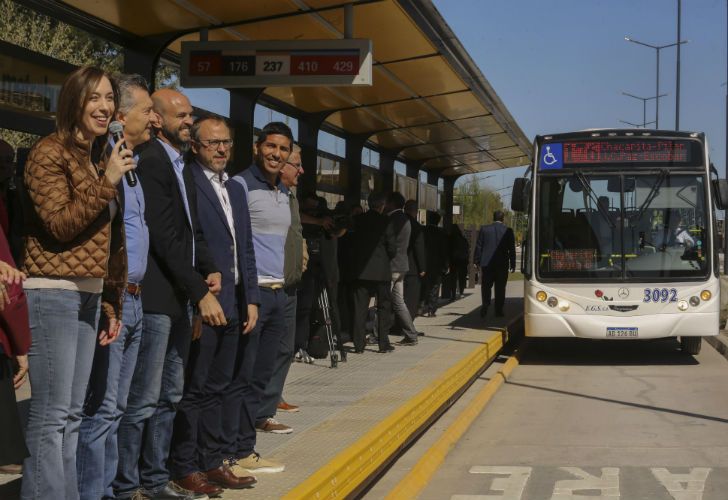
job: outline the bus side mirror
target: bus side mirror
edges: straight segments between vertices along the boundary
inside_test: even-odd
[[[713,185],[713,189],[716,202],[716,206],[721,210],[728,208],[728,180],[724,179],[715,179],[712,181]]]
[[[524,178],[516,178],[514,182],[511,199],[511,210],[518,212],[522,212],[526,211],[526,205],[530,192],[530,182],[528,178],[522,177]]]

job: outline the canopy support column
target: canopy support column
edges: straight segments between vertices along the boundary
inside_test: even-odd
[[[366,135],[350,136],[346,138],[346,171],[345,175],[346,183],[345,201],[350,204],[361,204],[361,174],[362,166],[361,159],[364,146],[369,136],[367,133]]]
[[[233,128],[233,137],[234,143],[232,155],[233,160],[228,167],[228,174],[233,175],[245,169],[252,164],[253,160],[254,128],[254,112],[258,97],[262,94],[264,88],[252,88],[248,89],[229,89],[230,95],[230,121]]]

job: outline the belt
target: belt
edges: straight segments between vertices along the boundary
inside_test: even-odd
[[[126,292],[130,295],[135,296],[135,297],[140,295],[141,294],[142,286],[139,284],[132,283],[128,283],[126,287]]]
[[[259,286],[265,288],[273,290],[279,290],[283,288],[285,286],[281,283],[261,283],[263,284],[259,284]]]

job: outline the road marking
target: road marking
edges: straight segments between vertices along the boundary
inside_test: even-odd
[[[559,470],[568,473],[577,478],[556,480],[550,500],[614,500],[621,498],[620,485],[620,467],[602,467],[599,475],[591,474],[579,467],[560,467]],[[533,473],[533,467],[519,466],[472,466],[469,470],[469,474],[488,474],[502,477],[494,477],[488,486],[486,491],[497,491],[503,494],[458,494],[450,496],[450,500],[521,500],[527,485]],[[652,475],[674,500],[702,500],[707,479],[712,470],[711,468],[690,468],[688,473],[672,473],[666,468],[654,467],[649,469]],[[538,498],[546,498],[548,491]]]
[[[710,468],[692,468],[688,474],[672,474],[665,468],[651,468],[652,473],[655,477],[675,500],[702,500],[706,480],[711,470]],[[682,487],[685,483],[685,488]]]
[[[504,477],[494,478],[489,489],[496,491],[502,491],[504,495],[453,495],[450,500],[520,500],[532,471],[531,467],[484,466],[474,466],[468,471],[472,474],[489,474],[506,475],[509,477]]]
[[[592,475],[580,468],[574,467],[561,467],[560,469],[580,478],[575,480],[560,480],[556,482],[551,500],[565,500],[588,499],[609,499],[620,498],[619,483],[619,469],[612,467],[605,467],[601,469],[601,476]],[[579,495],[575,494],[575,492],[585,490],[598,490],[602,493],[599,497]]]

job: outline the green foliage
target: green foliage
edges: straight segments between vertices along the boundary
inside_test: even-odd
[[[494,210],[502,210],[506,211],[503,202],[499,193],[488,190],[480,186],[476,176],[472,176],[467,182],[456,187],[454,191],[454,204],[461,206],[461,214],[454,216],[454,222],[465,225],[464,227],[478,226],[491,223]]]
[[[120,71],[123,66],[123,53],[120,47],[62,22],[21,6],[11,0],[0,0],[0,39],[36,52],[76,65],[97,65],[111,72]]]

